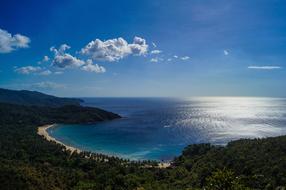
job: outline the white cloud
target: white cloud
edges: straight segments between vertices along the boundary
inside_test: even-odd
[[[44,69],[44,68],[32,66],[26,66],[18,68],[16,66],[15,71],[16,72],[20,74],[26,74],[24,75],[35,74],[45,76],[47,76],[53,74],[52,71],[48,70],[49,69],[45,70]]]
[[[180,57],[176,55],[173,56],[174,59],[178,59],[178,58],[184,61],[191,59],[189,58],[191,57],[187,56]],[[171,61],[173,59],[170,58],[168,59],[167,60],[167,61]]]
[[[41,64],[45,62],[47,62],[51,59],[47,56],[44,56],[42,60],[37,63],[40,64]]]
[[[53,73],[56,75],[59,75],[64,73],[61,71],[57,71]]]
[[[111,39],[104,41],[99,40],[101,39],[97,39],[88,43],[85,47],[81,49],[81,53],[89,57],[94,60],[103,61],[107,61],[112,62],[120,60],[129,55],[142,55],[146,54],[148,50],[148,46],[145,39],[138,37],[135,36],[133,41],[134,42],[130,44],[125,40],[123,38]]]
[[[64,68],[79,67],[84,65],[85,63],[84,61],[77,58],[67,53],[63,53],[65,54],[60,54],[55,56],[53,60],[52,65],[57,67],[60,68]]]
[[[185,60],[183,61],[190,59],[190,57],[189,56],[188,56],[181,57],[181,60]]]
[[[71,48],[70,46],[66,44],[62,44],[59,49],[59,51],[58,49],[59,53],[63,53],[67,50]]]
[[[229,55],[229,51],[228,50],[225,50],[223,51],[224,55],[227,55],[225,56]]]
[[[69,46],[65,44],[61,45],[59,49],[54,48],[56,47],[51,47],[50,49],[55,55],[52,62],[52,65],[62,69],[69,68],[79,68],[84,71],[99,73],[103,73],[107,71],[106,70],[103,66],[99,66],[98,64],[93,64],[92,60],[90,59],[89,59],[85,61],[75,57],[70,54],[65,52],[66,50],[70,49],[70,46]],[[54,74],[63,74],[59,72],[58,72]]]
[[[150,59],[150,62],[156,63],[160,61],[163,61],[165,59],[157,57],[155,58]]]
[[[40,71],[39,75],[45,76],[53,74],[51,73],[53,72],[49,70],[45,70],[41,72]]]
[[[51,59],[47,56],[44,56],[42,61],[47,62]]]
[[[153,58],[149,61],[152,62],[154,62],[155,63],[159,61],[158,58]]]
[[[62,44],[59,48],[60,49],[56,49],[53,45],[50,49],[50,51],[54,52],[56,54],[64,54],[66,50],[70,49],[71,47],[70,46],[66,44]]]
[[[51,82],[45,81],[46,82],[41,82],[32,84],[31,87],[37,89],[44,90],[48,90],[61,88],[65,88],[65,85]]]
[[[155,49],[157,46],[153,41],[152,44]]]
[[[282,69],[282,67],[278,66],[248,66],[248,69],[252,69],[263,70],[271,70],[278,69]]]
[[[160,50],[153,50],[152,49],[151,54],[159,54],[163,52]]]
[[[146,40],[140,37],[135,36],[133,40],[133,43],[128,45],[130,46],[130,47],[132,51],[133,56],[134,55],[143,55],[147,53],[148,49],[148,45],[146,44]]]
[[[41,67],[27,66],[24,67],[16,68],[15,71],[16,72],[20,74],[25,74],[27,75],[32,73],[36,73],[40,71],[41,71]]]
[[[92,60],[87,60],[87,64],[80,68],[85,71],[98,73],[102,73],[106,72],[106,69],[102,66],[97,65],[99,64],[94,64],[93,65]]]
[[[27,37],[23,35],[19,34],[12,35],[12,34],[4,30],[0,29],[0,53],[9,53],[19,48],[25,48],[29,47],[30,39]]]
[[[54,48],[56,47],[52,47],[51,46],[50,51],[54,52],[54,57],[52,63],[53,66],[60,68],[64,68],[79,67],[85,65],[85,61],[79,59],[75,57],[70,54],[65,52],[68,49],[70,49],[70,46],[66,45],[67,44],[62,44],[59,49]]]

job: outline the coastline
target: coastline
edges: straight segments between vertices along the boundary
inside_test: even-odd
[[[54,127],[57,124],[49,124],[51,125],[47,125],[39,126],[37,130],[37,134],[41,136],[46,140],[49,141],[54,142],[61,145],[65,147],[65,150],[67,150],[71,152],[72,153],[74,152],[79,153],[83,151],[79,149],[65,144],[51,136],[50,137],[49,133],[46,131],[50,128]],[[171,166],[171,162],[160,162],[159,161],[158,166],[154,166],[161,169],[167,168]],[[147,165],[146,167],[148,167]]]
[[[38,127],[37,134],[41,136],[46,140],[49,141],[54,142],[61,145],[65,147],[65,150],[67,150],[71,152],[71,153],[75,152],[78,153],[83,152],[79,149],[65,144],[60,141],[56,140],[54,137],[50,136],[48,132],[46,131],[50,128],[54,127],[57,124],[52,124],[50,125],[46,125]]]

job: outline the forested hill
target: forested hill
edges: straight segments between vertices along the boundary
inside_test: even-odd
[[[81,123],[92,123],[120,118],[120,116],[114,113],[103,110],[98,108],[77,106],[75,105],[68,105],[60,107],[54,107],[32,106],[16,105],[12,104],[0,103],[0,116],[1,114],[0,121],[2,123],[17,123],[19,124],[28,122],[29,123],[37,123],[38,125],[54,123],[68,123],[72,124]]]
[[[67,105],[79,105],[82,101],[81,99],[71,98],[61,98],[35,91],[21,90],[12,90],[4,89],[0,88],[0,102],[2,103],[6,103],[24,105],[48,106],[51,107],[59,107]]]

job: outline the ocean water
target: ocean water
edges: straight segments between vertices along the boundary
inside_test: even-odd
[[[209,143],[221,145],[225,145],[230,141],[242,138],[253,138],[275,136],[286,134],[286,99],[278,98],[261,98],[239,97],[206,97],[202,98],[188,98],[184,99],[166,98],[85,98],[85,105],[94,106],[120,114],[124,118],[95,124],[83,125],[60,125],[48,131],[52,136],[66,144],[85,150],[117,156],[133,160],[142,160],[146,159],[155,160],[170,160],[181,153],[184,147],[190,144],[201,143]]]

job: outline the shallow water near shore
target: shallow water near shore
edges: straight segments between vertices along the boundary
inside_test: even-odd
[[[133,160],[142,160],[147,159],[168,161],[179,155],[184,148],[190,144],[203,143],[210,143],[224,145],[230,141],[242,138],[256,138],[282,135],[286,134],[286,99],[278,98],[229,97],[206,97],[202,98],[188,98],[184,99],[166,98],[85,98],[85,105],[97,107],[120,114],[124,118],[120,119],[87,125],[59,125],[48,129],[48,133],[55,138],[65,144],[84,150],[113,155]]]

